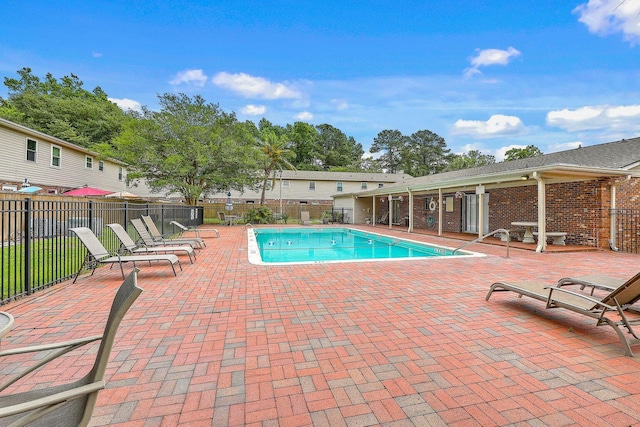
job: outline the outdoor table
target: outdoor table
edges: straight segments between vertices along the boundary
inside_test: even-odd
[[[511,225],[519,227],[523,227],[526,229],[525,230],[522,242],[525,243],[535,243],[535,241],[534,237],[532,233],[532,227],[537,227],[538,223],[537,222],[517,221],[516,222],[512,222]]]
[[[10,332],[12,328],[14,321],[14,319],[12,315],[8,313],[0,311],[0,340]]]

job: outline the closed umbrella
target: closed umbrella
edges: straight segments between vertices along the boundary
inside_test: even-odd
[[[112,194],[108,194],[104,197],[111,198],[120,198],[124,199],[133,198],[139,198],[141,197],[133,193],[126,191],[119,191],[121,192],[110,193]]]

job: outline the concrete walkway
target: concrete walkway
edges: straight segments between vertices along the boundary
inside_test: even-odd
[[[490,284],[497,280],[537,279],[553,283],[563,276],[602,273],[627,278],[640,269],[640,256],[602,251],[540,254],[512,248],[508,260],[503,247],[479,244],[467,248],[488,254],[486,258],[287,266],[255,266],[247,263],[247,241],[245,227],[219,227],[222,237],[203,231],[208,244],[193,265],[183,261],[184,270],[176,278],[166,266],[140,266],[139,285],[145,290],[122,322],[107,372],[107,387],[99,395],[92,426],[416,426],[569,425],[626,426],[640,424],[640,358],[625,357],[612,328],[594,326],[594,321],[569,312],[545,309],[542,303],[506,293],[495,294],[489,302],[484,299]],[[100,333],[120,277],[118,271],[100,268],[93,277],[82,275],[74,286],[68,282],[2,307],[17,318],[12,333],[2,341],[3,349]],[[85,372],[98,346],[73,353],[24,384],[20,390],[51,383]],[[0,375],[8,375],[22,362],[18,357],[0,362]],[[417,234],[414,239],[457,247],[461,242]],[[396,236],[409,237],[405,232],[376,229]]]

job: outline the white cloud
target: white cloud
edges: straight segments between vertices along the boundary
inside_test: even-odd
[[[213,79],[213,84],[240,94],[248,98],[277,99],[297,99],[302,97],[302,94],[294,87],[285,83],[275,83],[261,77],[257,77],[242,73],[231,74],[224,72],[219,72]]]
[[[138,112],[142,111],[142,107],[141,103],[138,102],[130,99],[124,98],[120,99],[114,98],[108,98],[109,100],[110,101],[114,103],[123,110],[125,111],[129,110],[138,111]]]
[[[262,105],[257,105],[249,104],[242,108],[241,111],[244,114],[254,116],[263,115],[266,111],[267,110],[266,106]]]
[[[517,145],[513,144],[508,146],[507,146],[496,149],[494,155],[496,159],[496,161],[503,161],[506,155],[506,152],[514,148],[522,149],[527,147],[525,146],[527,145]]]
[[[305,111],[295,115],[294,118],[303,121],[309,121],[313,119],[313,114],[307,111]]]
[[[547,125],[560,128],[569,131],[579,131],[599,129],[618,130],[625,130],[630,131],[640,129],[640,105],[618,106],[608,106],[586,106],[573,110],[567,109],[552,111],[548,112],[546,119]]]
[[[187,70],[178,72],[174,78],[168,83],[172,85],[191,84],[201,87],[204,86],[208,78],[203,72],[202,69],[195,69],[191,70]]]
[[[581,4],[572,11],[580,15],[579,21],[585,24],[590,32],[599,35],[603,36],[611,34],[622,33],[625,40],[629,41],[633,44],[640,43],[640,3],[636,0],[589,0],[588,3]]]
[[[569,150],[581,147],[583,143],[579,141],[574,142],[560,143],[555,144],[551,144],[547,146],[547,151],[545,151],[545,155],[547,153],[551,153]]]
[[[349,105],[347,101],[343,99],[333,99],[330,101],[333,106],[339,111],[347,110],[349,107]]]
[[[99,58],[102,57],[102,53],[98,52],[94,52],[96,51],[92,52],[92,56],[95,58]]]
[[[481,74],[480,67],[495,65],[506,65],[514,58],[521,55],[521,52],[511,46],[507,50],[495,49],[476,50],[477,55],[470,59],[471,67],[466,69],[464,73],[467,78],[475,74]]]
[[[452,130],[452,134],[459,135],[468,135],[475,138],[488,138],[505,135],[512,135],[520,133],[524,130],[524,126],[520,118],[513,116],[497,115],[493,115],[486,121],[464,120],[460,119],[455,122]]]

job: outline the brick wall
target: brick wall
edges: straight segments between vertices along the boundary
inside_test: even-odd
[[[610,220],[609,211],[611,204],[610,180],[546,184],[546,211],[547,231],[567,231],[567,244],[581,245],[609,248]],[[501,228],[512,228],[511,221],[536,221],[538,216],[537,207],[537,184],[527,186],[487,190],[489,197],[489,231]],[[415,229],[438,230],[438,210],[431,211],[428,205],[432,195],[419,195],[414,198],[413,216]],[[617,208],[640,209],[640,179],[635,178],[620,185],[617,194]],[[462,209],[463,199],[455,198],[454,193],[443,193],[443,204],[447,197],[453,197],[454,212],[443,212],[443,232],[462,232]],[[400,219],[408,215],[408,200],[405,196],[400,205]],[[380,216],[387,211],[387,203],[383,203],[376,215]],[[433,199],[437,201],[437,195],[433,195]]]

